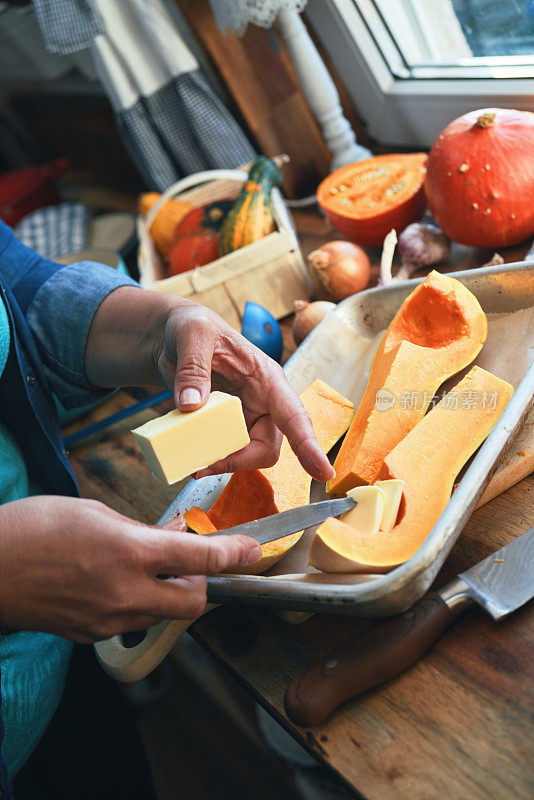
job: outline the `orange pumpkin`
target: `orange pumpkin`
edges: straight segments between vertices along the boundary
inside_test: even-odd
[[[361,245],[372,247],[381,247],[386,234],[393,228],[399,233],[408,225],[421,217],[425,207],[423,184],[425,175],[426,153],[410,154],[391,154],[381,155],[342,167],[322,181],[317,190],[318,203],[335,227],[347,237]]]
[[[169,271],[171,275],[176,275],[205,265],[214,261],[220,257],[220,249],[218,236],[214,231],[206,231],[200,232],[193,232],[175,241],[169,254]]]
[[[450,123],[438,137],[429,153],[425,190],[430,209],[437,223],[450,238],[465,245],[487,248],[506,247],[523,241],[534,234],[534,204],[531,197],[534,184],[534,113],[509,109],[491,108],[468,113]]]

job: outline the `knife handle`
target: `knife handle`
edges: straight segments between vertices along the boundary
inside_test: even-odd
[[[450,608],[437,592],[430,592],[408,611],[368,630],[354,640],[338,648],[293,681],[286,691],[285,707],[288,718],[297,725],[306,727],[320,724],[339,704],[380,684],[405,670],[419,659],[449,625],[467,603],[462,603]]]
[[[198,618],[187,620],[165,620],[145,630],[116,636],[94,643],[94,649],[98,660],[105,672],[118,681],[129,683],[137,681],[145,677],[157,667],[167,655],[180,637]],[[217,607],[213,604],[207,604],[200,617]]]

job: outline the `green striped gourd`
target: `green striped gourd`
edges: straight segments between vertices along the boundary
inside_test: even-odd
[[[227,215],[220,232],[220,254],[225,255],[260,239],[275,229],[271,208],[271,193],[273,187],[280,185],[282,176],[273,160],[261,155],[254,162],[249,172],[248,178],[244,185],[233,206]]]

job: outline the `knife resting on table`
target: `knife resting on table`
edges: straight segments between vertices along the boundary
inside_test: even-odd
[[[462,611],[474,603],[480,605],[496,620],[503,618],[528,602],[534,595],[534,527],[437,590],[428,593],[408,611],[371,628],[353,641],[339,647],[293,681],[285,694],[285,707],[288,718],[297,725],[306,727],[321,724],[332,711],[343,702],[377,686],[405,670],[417,661]]]

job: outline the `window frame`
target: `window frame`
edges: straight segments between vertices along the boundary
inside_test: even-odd
[[[465,59],[464,65],[423,65],[408,69],[397,48],[397,61],[391,49],[387,61],[381,49],[384,45],[383,31],[372,31],[358,5],[366,0],[309,0],[306,9],[306,18],[323,46],[363,121],[371,138],[386,146],[430,147],[438,134],[451,120],[473,109],[492,107],[520,108],[534,112],[534,68],[530,66],[521,66],[505,58],[491,59],[477,58]],[[532,70],[532,77],[517,77],[519,70]]]

